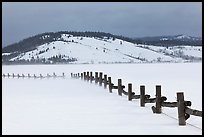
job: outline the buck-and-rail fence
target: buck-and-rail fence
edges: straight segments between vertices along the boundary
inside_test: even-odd
[[[140,94],[136,94],[133,90],[132,87],[132,83],[128,83],[127,87],[127,91],[123,90],[125,89],[125,85],[122,84],[122,79],[118,79],[118,81],[117,85],[113,84],[112,82],[112,78],[107,76],[105,73],[103,76],[103,72],[95,72],[95,76],[94,77],[93,72],[85,71],[87,72],[77,73],[71,73],[71,78],[76,78],[81,79],[85,81],[90,81],[90,83],[94,82],[94,83],[99,85],[100,86],[104,85],[105,90],[106,89],[108,88],[109,92],[112,93],[114,88],[115,89],[117,90],[119,96],[122,96],[123,94],[127,96],[128,101],[132,101],[134,99],[140,99],[140,106],[144,108],[146,103],[155,103],[155,106],[152,106],[152,109],[153,113],[157,114],[161,114],[162,112],[162,107],[177,107],[178,111],[178,124],[181,126],[186,125],[186,120],[191,117],[189,116],[192,115],[202,117],[202,111],[194,109],[188,107],[192,105],[191,101],[188,101],[184,100],[184,93],[182,92],[177,92],[177,100],[174,102],[166,102],[167,98],[167,97],[161,95],[161,85],[156,85],[156,97],[152,98],[151,99],[151,95],[145,94],[145,85],[140,85]],[[63,71],[62,75],[57,76],[55,72],[52,73],[54,74],[48,74],[43,76],[42,74],[37,75],[35,74],[32,75],[28,73],[27,75],[23,74],[16,74],[16,76],[13,72],[12,74],[6,73],[8,74],[2,74],[3,79],[4,78],[6,77],[11,78],[39,78],[58,78],[60,77],[65,78],[65,74]]]
[[[97,84],[100,86],[104,85],[105,90],[108,87],[110,93],[112,93],[114,88],[115,89],[116,89],[118,93],[119,96],[122,96],[123,94],[127,96],[128,101],[132,101],[134,99],[140,99],[140,105],[141,107],[145,107],[145,104],[148,103],[155,103],[155,106],[152,106],[152,109],[153,113],[160,114],[162,113],[162,107],[177,107],[178,109],[178,123],[180,126],[185,125],[186,125],[186,121],[190,116],[191,115],[202,117],[202,111],[201,111],[194,109],[189,108],[190,105],[191,107],[191,101],[188,101],[184,100],[184,93],[182,92],[177,92],[177,101],[173,102],[166,102],[167,98],[167,97],[161,95],[161,85],[156,85],[156,97],[152,98],[151,97],[150,95],[146,94],[145,93],[145,85],[140,85],[140,94],[135,94],[137,93],[133,92],[132,85],[132,83],[128,83],[127,88],[129,90],[125,91],[124,88],[125,90],[125,85],[122,84],[122,79],[118,79],[118,81],[117,85],[113,84],[112,82],[112,78],[107,76],[107,74],[104,74],[103,76],[103,72],[95,72],[95,77],[93,76],[93,72],[92,72],[86,71],[88,72],[76,73],[71,73],[71,77],[74,78],[80,78],[85,81],[90,81],[91,83],[95,81],[95,84]]]
[[[17,74],[11,73],[13,74],[8,73],[6,74],[2,74],[2,77],[5,78],[5,77],[12,78],[57,78],[61,77],[64,78],[65,77],[65,73],[63,71],[62,75],[56,75],[56,74],[54,71],[53,74],[46,73],[48,74],[43,76],[42,74],[36,75],[38,74],[33,74],[33,75],[29,73],[27,75],[25,74]]]

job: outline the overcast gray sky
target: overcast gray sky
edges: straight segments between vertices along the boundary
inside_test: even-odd
[[[23,39],[40,33],[62,31],[99,31],[108,32],[113,34],[131,37],[156,36],[163,35],[185,34],[193,36],[202,36],[202,2],[130,2],[2,2],[2,46],[6,46],[15,42],[17,42]]]

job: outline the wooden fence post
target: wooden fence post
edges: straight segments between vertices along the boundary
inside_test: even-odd
[[[112,93],[112,86],[111,77],[108,77],[109,90],[110,93]]]
[[[89,72],[87,70],[87,75],[86,78],[87,76],[86,80],[89,81]]]
[[[118,95],[122,96],[122,79],[118,79]]]
[[[161,113],[161,102],[162,104],[161,99],[161,86],[160,85],[156,85],[156,108],[155,113],[159,113],[157,114]]]
[[[102,86],[102,77],[103,73],[101,71],[99,74],[99,86]]]
[[[12,74],[13,78],[15,77],[14,73]]]
[[[131,101],[132,101],[132,84],[130,82],[128,85],[128,100]]]
[[[95,82],[97,85],[98,81],[98,72],[95,72]]]
[[[84,80],[86,80],[86,72],[83,72],[84,76]]]
[[[179,125],[186,125],[185,114],[185,110],[184,97],[183,92],[177,92],[177,103],[178,107],[177,105],[178,109],[178,115]]]
[[[107,86],[107,76],[108,75],[104,74],[104,87],[106,90]]]
[[[143,107],[145,106],[145,87],[146,86],[142,85],[140,87],[140,106]]]
[[[54,71],[53,73],[54,79],[56,76],[55,72]]]

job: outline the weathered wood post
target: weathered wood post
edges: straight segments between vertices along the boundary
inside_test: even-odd
[[[89,81],[89,72],[87,70],[87,77],[86,75],[87,79],[85,80]]]
[[[99,74],[99,86],[102,86],[102,77],[103,73],[101,71]]]
[[[18,73],[17,75],[18,79],[20,76]]]
[[[90,73],[90,81],[92,84],[93,77],[93,73],[91,71]]]
[[[8,77],[9,79],[10,75],[8,72]]]
[[[157,114],[161,113],[161,107],[162,103],[161,98],[161,85],[156,85],[156,106],[155,113],[159,113]]]
[[[86,80],[86,72],[83,72],[84,76],[84,80]]]
[[[23,73],[22,75],[23,79],[25,77]]]
[[[34,78],[36,78],[36,75],[34,73]],[[18,75],[19,75],[19,74],[18,73]]]
[[[140,87],[140,106],[143,107],[145,106],[145,87],[146,86],[142,85]]]
[[[77,75],[78,79],[80,77],[80,73],[77,73],[78,77]]]
[[[132,101],[132,84],[130,83],[128,83],[128,100],[131,101]]]
[[[122,79],[118,79],[118,95],[122,96]]]
[[[14,73],[12,74],[13,78],[15,77]]]
[[[31,77],[29,73],[28,74],[28,78],[30,78]]]
[[[108,75],[104,74],[104,87],[106,90],[107,86],[107,76]]]
[[[65,73],[63,71],[62,75],[63,79],[65,77]]]
[[[98,72],[95,72],[95,82],[97,85],[98,81]]]
[[[185,105],[183,92],[177,92],[177,103],[178,107],[177,105],[178,109],[178,115],[179,125],[186,125],[185,114]]]
[[[110,93],[112,93],[112,86],[113,86],[111,81],[111,77],[108,77],[109,90]]]

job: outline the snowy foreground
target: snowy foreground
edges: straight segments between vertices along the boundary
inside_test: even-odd
[[[161,85],[162,89],[162,95],[167,97],[167,101],[172,102],[176,102],[176,92],[183,91],[185,100],[192,101],[192,109],[202,110],[202,63],[176,63],[172,64],[115,64],[79,65],[28,65],[6,66],[2,66],[2,73],[29,74],[41,74],[45,75],[55,73],[60,76],[64,71],[66,78],[46,78],[42,79],[26,78],[2,78],[2,134],[28,134],[32,135],[37,134],[51,134],[55,135],[72,134],[124,134],[147,135],[161,134],[174,135],[178,134],[195,135],[202,135],[202,117],[192,116],[186,121],[188,125],[184,126],[178,126],[177,108],[171,108],[163,107],[162,114],[153,114],[151,107],[156,103],[147,103],[144,107],[140,107],[140,100],[135,98],[132,102],[127,100],[127,96],[123,95],[122,97],[117,95],[117,90],[113,89],[113,93],[109,93],[109,90],[89,82],[78,79],[74,79],[69,76],[71,72],[76,73],[86,71],[103,72],[112,77],[113,84],[117,84],[117,79],[121,78],[123,83],[126,87],[125,89],[127,92],[127,84],[132,82],[134,93],[139,94],[139,85],[145,85],[146,91],[151,97],[155,97],[155,85]]]

